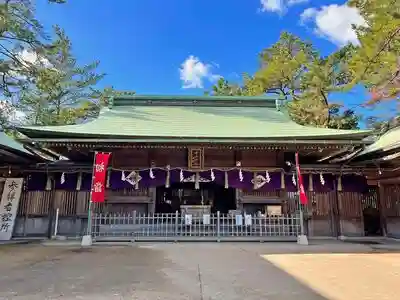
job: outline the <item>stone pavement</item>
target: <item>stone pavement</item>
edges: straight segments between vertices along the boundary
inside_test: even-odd
[[[346,290],[346,281],[352,284],[355,290],[365,291],[365,287],[360,286],[356,283],[369,284],[372,291],[377,279],[372,274],[377,271],[381,280],[387,278],[386,288],[392,288],[392,284],[398,276],[400,265],[393,260],[397,259],[397,253],[381,254],[367,246],[332,242],[308,246],[299,246],[293,243],[183,243],[135,244],[131,246],[101,246],[84,249],[74,246],[54,246],[50,247],[34,244],[0,246],[0,299],[25,299],[29,300],[58,299],[70,300],[75,299],[138,299],[142,300],[151,299],[233,300],[238,299],[321,300],[325,299],[340,300],[356,300],[370,299],[361,297],[342,298],[346,296],[326,293],[324,287],[328,284],[323,280],[318,282],[318,274],[325,273],[338,278],[331,282]],[[352,254],[357,259],[329,258],[330,253],[361,253],[356,255]],[[351,280],[341,272],[354,260]],[[380,288],[380,299],[395,299],[388,297],[395,292],[389,289],[386,296]],[[304,270],[300,274],[292,269]],[[358,280],[356,275],[363,279]],[[301,253],[314,253],[305,255]]]

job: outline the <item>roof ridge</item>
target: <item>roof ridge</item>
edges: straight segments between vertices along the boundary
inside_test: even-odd
[[[277,101],[282,101],[276,97],[258,96],[202,96],[170,95],[130,95],[126,96],[122,95],[118,95],[111,98],[109,102],[109,108],[124,106],[211,106],[216,107],[220,106],[239,107],[270,107],[278,110],[281,105],[277,105]]]

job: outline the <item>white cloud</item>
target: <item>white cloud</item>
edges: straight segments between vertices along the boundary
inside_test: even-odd
[[[38,55],[37,53],[24,49],[19,53],[17,55],[18,59],[24,64],[27,66],[32,65],[36,66],[51,67],[51,63],[45,58]]]
[[[308,3],[310,1],[308,0],[288,0],[288,5],[290,6],[300,4]]]
[[[8,75],[12,77],[17,80],[24,80],[28,78],[24,75],[22,75],[25,71],[30,70],[28,69],[32,67],[39,68],[51,68],[52,66],[48,59],[45,58],[32,51],[31,51],[25,49],[15,54],[16,60],[18,60],[18,63],[14,61],[13,66],[11,66],[13,70],[8,71]]]
[[[12,104],[5,100],[0,100],[0,113],[2,117],[6,117],[12,124],[16,124],[20,123],[26,118],[26,114],[25,113],[14,108]]]
[[[300,16],[300,22],[303,23],[304,23],[310,20],[311,19],[313,19],[318,12],[319,11],[315,8],[308,8],[304,10]]]
[[[337,45],[342,46],[351,43],[357,45],[358,43],[357,36],[351,25],[365,25],[365,21],[360,14],[357,8],[350,7],[345,4],[341,5],[332,4],[328,6],[323,6],[319,9],[315,8],[309,8],[303,11],[300,17],[301,23],[304,23],[308,21],[312,21],[314,25],[314,29],[316,33],[327,38]]]
[[[207,81],[213,82],[219,78],[220,78],[220,75],[215,74],[214,75],[212,71],[213,65],[204,63],[197,57],[190,55],[181,65],[179,70],[180,74],[180,78],[183,82],[183,88],[203,88],[203,84],[204,80],[209,80]]]
[[[279,13],[281,14],[285,12],[289,6],[291,6],[295,5],[309,2],[309,0],[260,0],[261,4],[261,11],[264,12],[274,12]]]

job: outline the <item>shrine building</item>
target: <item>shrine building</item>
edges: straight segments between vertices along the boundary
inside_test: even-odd
[[[201,214],[228,213],[295,215],[299,207],[297,199],[297,183],[293,170],[295,152],[299,153],[300,163],[309,203],[305,208],[307,231],[310,236],[362,236],[366,234],[386,235],[387,231],[381,217],[378,180],[369,180],[379,172],[376,164],[366,164],[358,155],[373,143],[368,137],[372,132],[365,130],[341,130],[298,125],[290,119],[281,100],[263,97],[169,96],[121,96],[110,99],[108,107],[102,109],[97,119],[76,125],[56,126],[35,126],[19,127],[18,131],[23,134],[36,146],[61,155],[64,159],[24,170],[25,188],[19,209],[15,232],[16,236],[48,235],[55,218],[55,208],[59,213],[60,235],[81,235],[85,229],[90,194],[94,151],[112,152],[106,183],[107,190],[105,203],[96,205],[94,213],[122,215],[134,212],[145,215],[164,214]],[[364,219],[364,209],[367,202],[373,201],[381,219],[373,221],[376,229],[367,228]],[[390,168],[390,164],[382,164],[382,170]],[[358,163],[352,164],[353,158]]]

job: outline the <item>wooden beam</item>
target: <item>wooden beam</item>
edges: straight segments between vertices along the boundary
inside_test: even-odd
[[[0,155],[3,155],[7,157],[10,157],[18,161],[30,162],[30,160],[22,156],[16,154],[12,152],[2,149],[0,149]]]

